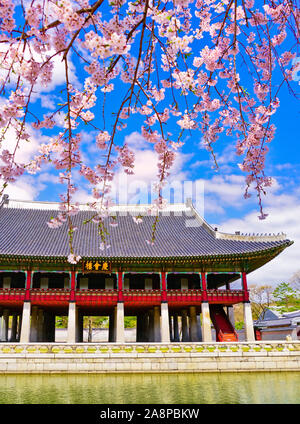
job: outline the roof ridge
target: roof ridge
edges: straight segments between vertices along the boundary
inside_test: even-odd
[[[200,215],[194,206],[191,199],[189,197],[186,202],[186,206],[190,208],[197,221],[200,222],[201,226],[204,226],[207,231],[212,235],[215,237],[216,237],[216,230],[214,230],[212,226]],[[193,226],[189,224],[188,224],[188,226]]]
[[[42,206],[50,205],[51,206],[58,206],[62,203],[58,201],[50,201],[33,200],[13,199],[8,199],[8,195],[4,195],[0,204],[0,208],[4,204],[10,205],[10,207],[16,207],[14,206],[20,207],[23,205],[33,206],[34,209],[39,209],[35,206],[43,205]],[[114,204],[109,207],[109,209],[120,208],[120,209],[124,208],[133,209],[140,209],[150,207],[154,204],[148,203],[139,204],[123,203],[117,203],[119,204]],[[188,209],[187,203],[182,202],[178,202],[176,203],[169,203],[162,211],[162,212],[166,210],[171,207],[180,207],[184,209]],[[87,210],[92,210],[88,203],[84,203],[74,202],[73,205],[79,205],[81,208],[82,206],[89,209]]]
[[[272,241],[280,241],[287,240],[287,236],[285,233],[271,234],[255,233],[251,234],[245,233],[247,234],[241,233],[238,234],[226,233],[218,231],[216,233],[216,238],[219,239],[223,239],[239,241]]]

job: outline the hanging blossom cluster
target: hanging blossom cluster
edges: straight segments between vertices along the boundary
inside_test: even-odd
[[[280,89],[285,83],[294,94],[293,76],[299,69],[299,62],[295,60],[299,43],[300,12],[296,0],[166,0],[159,2],[152,0],[115,0],[111,2],[83,0],[35,0],[19,5],[12,0],[0,0],[0,95],[0,164],[1,192],[25,172],[37,173],[45,166],[52,165],[58,172],[59,180],[66,188],[61,197],[60,212],[47,223],[53,229],[67,223],[70,248],[69,263],[76,263],[81,259],[74,247],[73,237],[76,227],[73,222],[80,206],[72,200],[78,188],[75,175],[81,175],[89,182],[94,201],[89,203],[93,215],[90,220],[98,226],[100,238],[99,250],[107,249],[107,222],[114,227],[118,222],[109,214],[111,184],[120,166],[130,175],[134,172],[134,151],[125,143],[123,132],[129,122],[139,123],[141,134],[157,154],[157,198],[148,212],[156,214],[152,235],[147,242],[153,245],[159,212],[166,204],[162,191],[176,157],[176,150],[184,144],[184,133],[192,134],[201,131],[204,145],[216,162],[214,146],[221,136],[235,143],[237,154],[240,158],[238,166],[245,174],[245,197],[250,196],[250,187],[257,192],[261,218],[265,218],[262,205],[262,196],[272,180],[264,172],[269,143],[274,139],[276,127],[270,121],[280,105]],[[37,129],[46,132],[49,140],[41,145],[29,164],[17,162],[16,155]],[[92,167],[86,164],[82,149],[82,131],[87,128],[96,133],[94,141],[98,163]],[[44,107],[35,107],[38,95],[43,89],[54,94],[55,104],[45,113]],[[60,80],[60,92],[55,91],[56,65],[63,64],[63,81]],[[14,146],[8,141],[8,131],[15,133]],[[80,84],[74,83],[74,67],[76,75],[80,74]],[[140,216],[134,218],[137,224],[143,222]]]

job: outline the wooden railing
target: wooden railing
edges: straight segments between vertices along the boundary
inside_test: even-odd
[[[226,301],[227,302],[236,302],[237,300],[241,302],[244,300],[245,292],[242,290],[225,290],[209,289],[211,290],[207,290],[208,300],[208,301],[212,303],[215,302],[222,302],[222,300]]]
[[[70,289],[62,288],[57,288],[45,289],[35,288],[30,290],[30,295],[29,297],[31,301],[36,302],[48,302],[52,301],[60,302],[69,301],[70,295]]]
[[[115,303],[118,299],[118,290],[114,289],[81,289],[75,291],[75,301],[81,303]],[[53,288],[45,289],[35,288],[29,290],[29,300],[36,302],[67,302],[70,300],[71,290],[68,288]],[[131,289],[123,289],[123,297],[125,303],[138,303],[159,304],[162,299],[162,290],[158,289],[157,290]],[[203,291],[200,289],[175,290],[171,289],[167,291],[167,301],[171,303],[201,303],[203,300]],[[242,290],[213,290],[209,289],[207,292],[207,298],[209,303],[235,303],[242,302],[245,298],[245,292]],[[0,302],[17,302],[24,301],[26,292],[25,288],[0,288]]]
[[[202,302],[203,298],[203,291],[199,289],[182,289],[184,290],[176,289],[169,289],[171,290],[167,290],[167,300],[170,302],[181,302],[185,303],[198,302]]]
[[[0,291],[0,301],[23,301],[25,297],[25,292],[26,292],[25,288],[1,288]]]
[[[157,304],[161,303],[162,291],[158,289],[157,290],[151,289],[146,290],[140,289],[125,289],[124,291],[123,289],[124,302],[131,303],[142,303]]]
[[[83,302],[86,303],[103,303],[101,304],[110,303],[116,303],[118,298],[118,290],[110,289],[83,289],[79,290],[75,290],[75,301],[79,303]]]

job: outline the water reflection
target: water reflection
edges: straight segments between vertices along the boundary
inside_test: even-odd
[[[278,372],[262,373],[237,373],[162,374],[132,374],[105,375],[100,374],[68,375],[0,375],[0,403],[27,404],[152,404],[158,403],[175,404],[181,403],[202,404],[242,404],[246,403],[257,404],[277,404],[300,403],[300,372]]]

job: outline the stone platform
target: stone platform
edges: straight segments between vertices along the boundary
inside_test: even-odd
[[[31,343],[27,344],[15,343],[0,343],[0,373],[123,373],[186,373],[216,372],[269,371],[300,371],[300,342],[296,341],[290,342],[277,342],[267,342],[209,343],[181,343],[177,344],[149,343],[130,343],[126,344],[106,343],[79,343],[75,344],[59,343]]]

